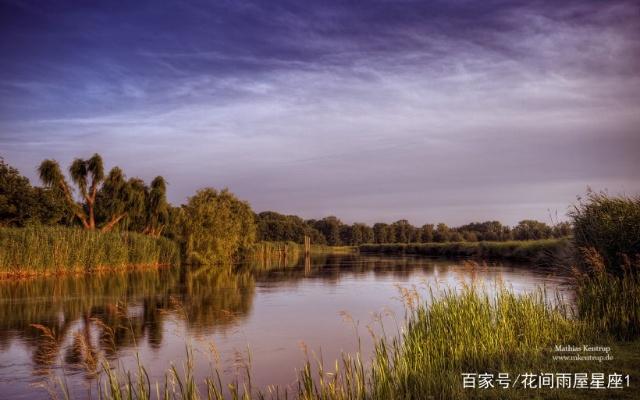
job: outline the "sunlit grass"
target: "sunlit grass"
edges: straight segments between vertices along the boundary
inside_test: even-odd
[[[179,262],[179,251],[177,245],[169,240],[130,232],[107,232],[89,231],[77,228],[55,227],[31,227],[27,228],[0,228],[0,275],[15,276],[70,272],[91,272],[103,269],[121,269],[137,266],[154,266],[175,264]]]

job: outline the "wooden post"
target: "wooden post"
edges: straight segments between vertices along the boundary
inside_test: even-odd
[[[305,257],[309,256],[310,252],[310,237],[305,235],[304,240],[304,251]]]

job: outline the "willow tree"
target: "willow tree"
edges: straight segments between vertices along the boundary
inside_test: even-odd
[[[211,188],[206,188],[198,191],[193,197],[189,198],[188,204],[183,206],[181,223],[183,246],[188,262],[196,264],[214,264],[231,262],[236,259],[240,252],[252,244],[255,240],[256,230],[253,213],[248,203],[240,200],[227,190],[217,191]]]
[[[95,210],[95,205],[97,192],[104,179],[104,172],[103,161],[100,155],[94,154],[92,157],[86,160],[78,158],[74,160],[69,169],[69,174],[72,181],[78,189],[81,199],[80,203],[74,198],[73,191],[62,172],[58,163],[54,160],[44,160],[38,168],[40,178],[46,186],[58,188],[63,192],[67,205],[86,229],[96,229]]]
[[[101,220],[106,221],[102,228],[103,230],[108,231],[112,230],[118,223],[128,215],[133,214],[137,211],[140,206],[134,201],[140,196],[135,196],[132,192],[132,186],[125,176],[123,171],[117,167],[113,167],[105,179],[98,193],[96,209]]]
[[[166,182],[162,176],[158,176],[152,181],[146,196],[146,225],[144,229],[144,233],[157,237],[161,234],[168,221],[169,211],[169,205],[166,198]]]

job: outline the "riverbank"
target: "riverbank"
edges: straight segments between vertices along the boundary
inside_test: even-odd
[[[0,278],[21,277],[54,274],[81,273],[167,265],[179,264],[180,254],[177,244],[165,238],[156,238],[132,232],[107,232],[91,231],[78,228],[44,226],[42,227],[14,228],[0,228]]]
[[[504,260],[533,263],[537,265],[558,266],[565,264],[567,259],[571,257],[571,243],[568,238],[550,239],[541,240],[494,242],[490,241],[470,242],[424,243],[394,244],[365,244],[358,247],[359,251],[364,254],[411,255],[417,255],[433,257],[464,257],[481,259]]]
[[[244,263],[251,263],[253,267],[262,270],[266,270],[284,268],[292,268],[299,265],[301,257],[305,257],[305,252],[304,245],[292,241],[282,242],[268,242],[264,241],[253,244],[244,254],[242,258]],[[350,246],[332,246],[311,244],[309,251],[310,255],[327,254],[348,254],[357,252],[357,248]]]

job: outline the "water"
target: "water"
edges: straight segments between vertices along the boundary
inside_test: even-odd
[[[425,296],[429,285],[436,293],[445,288],[458,288],[473,281],[491,291],[501,284],[519,293],[545,288],[570,297],[567,277],[538,269],[502,264],[481,268],[471,268],[458,261],[366,255],[329,255],[312,259],[293,268],[265,270],[243,267],[219,269],[186,269],[174,268],[113,274],[47,278],[25,281],[0,282],[0,398],[32,399],[47,398],[53,377],[63,377],[76,397],[95,396],[95,384],[103,359],[120,368],[133,369],[138,354],[152,380],[161,380],[172,362],[180,371],[185,361],[187,346],[192,349],[196,376],[200,382],[211,373],[212,365],[217,365],[229,382],[246,368],[250,354],[253,386],[263,388],[271,384],[295,389],[296,372],[303,364],[305,357],[321,357],[329,367],[342,351],[353,352],[358,349],[358,336],[363,354],[367,358],[371,348],[370,329],[380,335],[383,326],[387,334],[394,334],[406,315],[398,287],[415,288]],[[43,333],[44,327],[52,330],[50,337]]]

